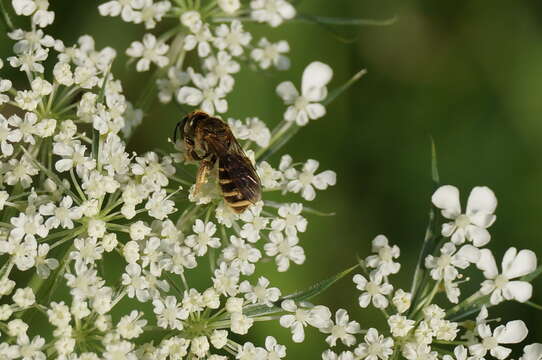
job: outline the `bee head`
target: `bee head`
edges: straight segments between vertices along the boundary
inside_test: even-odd
[[[180,138],[180,139],[184,139],[185,135],[185,127],[188,120],[189,116],[185,116],[182,120],[177,123],[174,130],[173,138],[173,142],[176,143],[177,141],[177,135],[179,132]]]

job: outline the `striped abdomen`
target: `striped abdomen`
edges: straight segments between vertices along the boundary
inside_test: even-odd
[[[220,158],[218,162],[219,172],[219,182],[225,202],[236,212],[241,213],[250,205],[260,200],[260,185],[259,180],[250,162],[245,161],[244,156],[232,154],[229,154]]]
[[[230,177],[227,171],[223,168],[219,166],[219,182],[223,195],[224,199],[229,206],[235,211],[239,213],[243,212],[252,203],[244,197],[240,190],[235,186],[234,181]]]

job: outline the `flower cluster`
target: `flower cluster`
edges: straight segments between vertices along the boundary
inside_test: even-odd
[[[293,193],[300,199],[296,202],[258,202],[239,215],[225,203],[219,191],[216,172],[210,174],[207,182],[196,195],[189,173],[193,170],[178,142],[166,152],[127,153],[126,140],[142,120],[142,111],[125,99],[121,83],[110,70],[117,53],[111,48],[97,49],[91,35],[81,36],[76,44],[69,46],[45,32],[55,18],[47,0],[12,0],[14,13],[30,18],[30,30],[14,29],[8,35],[13,41],[13,56],[0,60],[0,69],[5,63],[25,74],[28,84],[15,86],[9,79],[0,77],[0,256],[1,338],[0,348],[5,358],[41,359],[47,357],[65,359],[157,358],[224,359],[229,355],[242,359],[277,359],[286,357],[286,348],[269,335],[261,348],[243,339],[256,322],[275,320],[292,329],[296,341],[303,339],[303,326],[309,325],[323,329],[330,325],[329,310],[290,298],[264,276],[256,274],[259,263],[273,261],[279,273],[304,263],[306,256],[299,240],[309,225],[302,200],[313,201],[317,190],[323,190],[337,182],[334,171],[318,171],[319,163],[312,159],[300,164],[285,154],[276,168],[260,157],[284,136],[284,132],[271,131],[259,117],[227,121],[257,169],[264,192]],[[246,52],[262,68],[287,68],[288,43],[260,40],[257,47],[250,48],[251,37],[237,20],[211,27],[211,18],[244,10],[237,1],[220,1],[205,9],[190,9],[185,1],[112,1],[99,5],[101,15],[120,16],[126,21],[145,24],[148,29],[174,14],[183,28],[159,39],[148,33],[126,51],[137,59],[136,70],[144,71],[155,65],[159,68],[157,96],[164,102],[175,96],[181,103],[200,106],[209,113],[227,110],[226,96],[234,87],[233,74],[240,70],[239,60]],[[332,71],[329,66],[315,61],[305,70],[301,100],[307,116],[297,115],[288,119],[306,119],[324,115],[321,106]],[[276,26],[295,15],[293,6],[283,1],[251,1],[252,18]],[[190,67],[184,70],[182,59],[193,49],[201,59],[201,75]],[[14,282],[16,272],[29,272],[29,281]],[[195,272],[209,281],[203,286],[192,279]],[[31,326],[33,316],[39,317],[43,326]],[[141,311],[141,303],[148,304],[149,311]],[[165,44],[171,35],[173,44]]]
[[[424,359],[466,360],[492,357],[502,360],[508,358],[512,351],[507,345],[522,342],[527,336],[528,330],[523,320],[515,320],[502,324],[491,324],[501,320],[488,320],[488,309],[506,300],[525,302],[532,297],[532,285],[521,277],[533,273],[537,268],[537,257],[532,251],[510,248],[503,257],[501,273],[498,268],[492,251],[485,247],[491,239],[487,229],[494,223],[497,200],[493,192],[488,187],[476,187],[470,192],[465,213],[461,209],[458,188],[447,184],[438,188],[432,196],[432,202],[446,220],[442,225],[441,233],[425,240],[438,245],[423,259],[422,266],[416,271],[410,292],[393,286],[388,279],[402,268],[398,260],[401,251],[396,245],[392,246],[384,235],[377,236],[372,243],[372,254],[359,263],[364,274],[356,274],[352,279],[360,291],[359,306],[365,308],[371,305],[380,310],[386,319],[388,327],[380,331],[375,328],[362,329],[356,321],[350,321],[345,309],[338,310],[335,323],[331,325],[331,335],[325,338],[330,348],[321,355],[323,360],[386,359],[401,356],[409,360]],[[467,281],[462,272],[471,266],[481,270],[484,278],[476,292],[461,300],[462,291],[458,285]],[[524,354],[521,359],[539,359],[542,355],[542,343],[525,346]],[[339,352],[333,349],[339,340],[350,349]],[[472,313],[478,314],[475,320],[464,321]],[[443,293],[445,299],[439,299],[439,293]],[[441,303],[453,304],[447,308]],[[357,335],[364,337],[358,342]]]

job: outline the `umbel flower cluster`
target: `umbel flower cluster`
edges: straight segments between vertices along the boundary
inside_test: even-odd
[[[330,314],[326,307],[302,307],[297,296],[288,296],[264,276],[255,275],[257,265],[272,261],[280,273],[303,264],[306,256],[300,240],[308,225],[304,203],[336,182],[334,171],[320,171],[317,160],[297,161],[285,154],[275,166],[263,160],[301,125],[324,115],[332,69],[319,61],[306,66],[299,93],[291,81],[279,85],[277,91],[287,104],[283,122],[272,132],[263,121],[251,116],[245,121],[227,120],[250,158],[254,161],[265,193],[295,193],[296,202],[260,202],[238,215],[223,202],[214,172],[197,195],[193,190],[195,166],[186,160],[181,143],[171,144],[169,153],[127,153],[126,140],[143,118],[143,111],[126,100],[121,83],[110,70],[118,52],[110,47],[98,49],[92,36],[82,35],[76,44],[68,45],[46,33],[55,16],[46,0],[13,0],[10,11],[20,16],[16,20],[29,25],[9,31],[14,53],[0,60],[0,66],[19,70],[25,82],[0,77],[0,254],[1,258],[0,279],[0,357],[7,359],[134,359],[138,358],[167,359],[284,358],[287,350],[271,336],[257,346],[243,338],[257,322],[277,320],[284,314],[305,312],[310,325],[320,328],[328,325]],[[233,90],[233,74],[240,69],[239,59],[246,52],[264,70],[272,65],[283,70],[288,66],[286,41],[273,44],[262,38],[257,47],[250,47],[251,36],[236,19],[213,27],[206,20],[213,14],[232,14],[241,9],[235,1],[214,3],[200,9],[199,3],[159,1],[110,1],[99,6],[100,14],[116,16],[151,28],[163,18],[175,18],[175,27],[157,38],[147,33],[142,43],[134,42],[126,52],[137,59],[136,70],[143,71],[155,66],[158,70],[148,91],[164,102],[174,97],[181,103],[213,113],[227,111],[226,95]],[[285,1],[252,1],[253,18],[276,26],[295,15],[294,7]],[[184,65],[183,57],[193,53],[200,62],[192,64],[200,73]],[[202,284],[193,279],[196,272],[208,280]],[[13,24],[6,11],[6,24]],[[286,310],[274,311],[282,303]]]
[[[323,360],[383,359],[394,359],[400,356],[408,360],[427,359],[461,360],[495,358],[501,360],[509,358],[512,351],[509,345],[521,343],[527,337],[528,331],[526,324],[520,318],[502,322],[497,318],[490,318],[489,314],[493,307],[506,301],[528,302],[533,294],[532,280],[540,274],[535,253],[530,250],[510,248],[504,254],[500,269],[493,253],[487,246],[491,238],[488,228],[494,223],[497,200],[492,190],[483,186],[473,188],[468,198],[466,210],[462,211],[458,189],[454,186],[446,185],[437,188],[432,197],[433,210],[418,268],[415,273],[410,291],[397,287],[390,282],[390,278],[401,270],[399,246],[390,244],[386,236],[380,234],[372,240],[372,255],[359,260],[360,273],[353,276],[353,281],[360,292],[358,303],[361,308],[373,307],[381,311],[388,325],[386,329],[362,328],[359,321],[351,320],[346,310],[341,309],[336,312],[335,319],[324,332],[330,333],[325,340],[331,348],[322,355]],[[521,360],[541,359],[542,355],[542,344],[526,345]],[[477,277],[482,279],[476,289],[467,296],[463,296],[462,285],[472,284]],[[482,276],[470,278],[466,273],[469,267],[479,270]],[[439,209],[444,220],[439,230],[434,212]],[[341,343],[350,350],[341,351],[334,350]]]
[[[11,0],[11,11],[24,26],[16,28],[2,6],[14,52],[0,62],[0,358],[11,359],[268,359],[286,358],[286,347],[269,335],[261,345],[249,342],[250,332],[257,322],[275,321],[291,333],[293,342],[304,342],[307,325],[325,334],[330,348],[322,359],[386,359],[391,357],[459,359],[510,356],[506,345],[524,340],[528,329],[520,319],[499,325],[487,316],[489,307],[508,300],[527,302],[533,294],[530,282],[538,272],[535,253],[512,248],[505,254],[501,271],[487,245],[490,238],[487,228],[493,223],[496,198],[488,188],[474,188],[464,215],[459,205],[457,189],[448,185],[437,190],[432,201],[446,219],[441,236],[429,231],[411,290],[395,289],[388,279],[399,271],[399,250],[380,235],[373,241],[373,254],[355,266],[302,292],[286,294],[258,270],[267,261],[281,273],[304,264],[303,233],[308,229],[308,214],[318,212],[305,205],[337,180],[334,171],[320,171],[318,161],[311,159],[301,162],[284,153],[276,164],[266,162],[303,126],[326,115],[326,106],[364,74],[358,73],[344,85],[327,92],[333,73],[331,67],[316,60],[305,67],[299,86],[289,81],[278,84],[276,92],[285,102],[284,117],[272,131],[260,118],[226,119],[257,171],[263,187],[263,199],[238,215],[222,199],[215,170],[197,194],[194,190],[195,163],[186,159],[182,142],[171,144],[168,152],[127,153],[126,141],[148,113],[152,99],[218,115],[228,112],[227,96],[235,89],[234,77],[244,65],[259,71],[288,69],[288,42],[254,38],[242,25],[248,20],[274,28],[297,17],[295,6],[285,0],[173,0],[110,0],[97,5],[99,13],[143,26],[149,32],[125,49],[138,71],[153,71],[139,103],[131,104],[123,94],[122,84],[111,70],[118,50],[108,47],[98,49],[92,36],[84,35],[72,46],[46,33],[56,17],[47,0]],[[361,271],[353,279],[361,293],[358,305],[380,308],[390,328],[365,330],[341,308],[333,317],[330,308],[307,301],[356,269]],[[486,278],[478,291],[461,301],[460,284],[468,280],[459,272],[474,264]],[[524,360],[541,359],[542,344],[526,346]],[[3,78],[2,67],[19,70],[25,81]],[[434,301],[442,291],[454,305],[446,310]],[[269,201],[287,194],[297,198],[296,202]],[[479,313],[475,322],[465,320],[474,312]]]

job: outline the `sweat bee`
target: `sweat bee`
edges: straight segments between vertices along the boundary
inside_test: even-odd
[[[261,183],[255,169],[236,139],[227,123],[202,111],[194,111],[182,119],[175,128],[174,141],[178,132],[185,145],[186,155],[189,160],[195,160],[201,162],[196,177],[195,193],[197,194],[202,184],[206,182],[207,176],[218,162],[218,178],[224,200],[236,213],[241,213],[249,206],[261,200]]]

